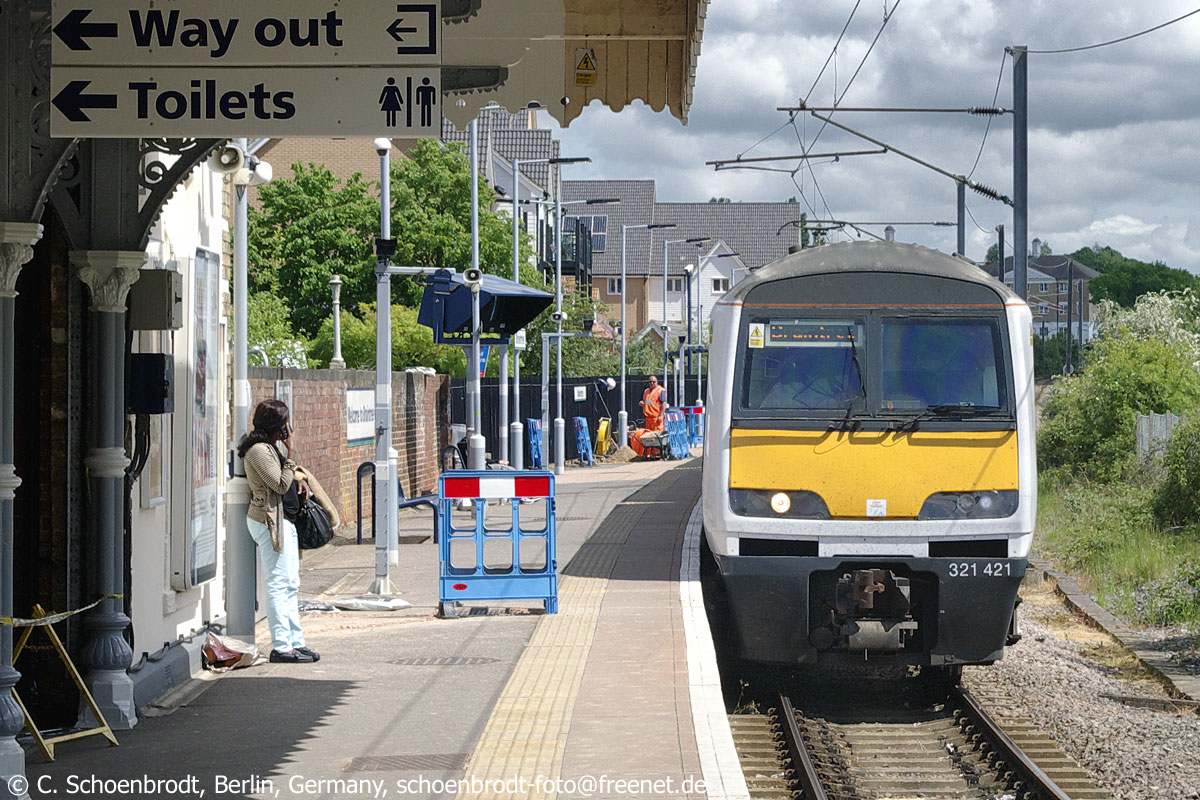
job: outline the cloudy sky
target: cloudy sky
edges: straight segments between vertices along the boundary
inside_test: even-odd
[[[1096,243],[1113,246],[1127,255],[1200,272],[1200,14],[1130,41],[1075,53],[1038,55],[1032,52],[1096,44],[1135,33],[1195,10],[1196,1],[1037,0],[860,0],[835,56],[821,72],[857,0],[711,0],[688,125],[636,103],[616,114],[593,103],[560,135],[564,155],[589,154],[594,162],[569,169],[569,178],[656,179],[659,201],[703,201],[721,195],[736,201],[780,201],[796,196],[810,216],[856,221],[952,221],[956,219],[954,181],[894,155],[849,157],[794,173],[712,169],[707,160],[797,153],[802,144],[815,153],[870,149],[871,144],[829,127],[812,143],[822,123],[800,115],[792,126],[777,106],[793,105],[807,96],[810,105],[832,105],[836,94],[845,106],[990,107],[1004,64],[996,106],[1012,108],[1012,59],[1004,57],[1005,45],[1029,46],[1029,232],[1060,254]],[[835,119],[953,173],[965,175],[1012,196],[1012,115],[994,119],[976,167],[987,118],[955,114],[840,113]],[[968,190],[967,255],[980,260],[1003,222],[1010,249],[1013,219],[1008,207]],[[954,251],[954,228],[900,227],[896,238]],[[883,25],[885,7],[893,13],[864,63],[864,55]],[[791,171],[798,161],[763,165]],[[556,125],[543,113],[543,126]]]

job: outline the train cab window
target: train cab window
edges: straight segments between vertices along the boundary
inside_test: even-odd
[[[1003,408],[1007,406],[1003,343],[997,321],[987,319],[947,320],[906,318],[902,320],[884,320],[882,327],[882,404],[884,411],[922,409],[931,406],[954,406]]]
[[[850,408],[861,409],[865,401],[862,373],[862,319],[772,319],[751,323],[749,333],[750,344],[744,375],[742,405],[743,409],[764,411],[781,410],[792,411],[806,409],[843,412]]]

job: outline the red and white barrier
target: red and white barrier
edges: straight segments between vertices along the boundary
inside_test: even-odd
[[[443,499],[503,499],[551,497],[551,483],[549,478],[544,476],[478,477],[457,477],[445,476],[443,483]]]

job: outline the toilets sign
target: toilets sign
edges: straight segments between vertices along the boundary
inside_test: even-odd
[[[437,135],[440,131],[441,2],[400,3],[371,0],[298,0],[294,2],[218,3],[207,0],[56,2],[52,12],[51,131],[53,136],[88,137]]]

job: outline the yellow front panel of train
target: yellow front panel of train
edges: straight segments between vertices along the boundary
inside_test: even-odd
[[[823,497],[832,518],[868,518],[867,501],[886,500],[886,518],[916,518],[926,498],[935,492],[1016,490],[1018,486],[1017,432],[1013,431],[961,432],[842,432],[735,429],[731,430],[730,489],[809,490]]]

